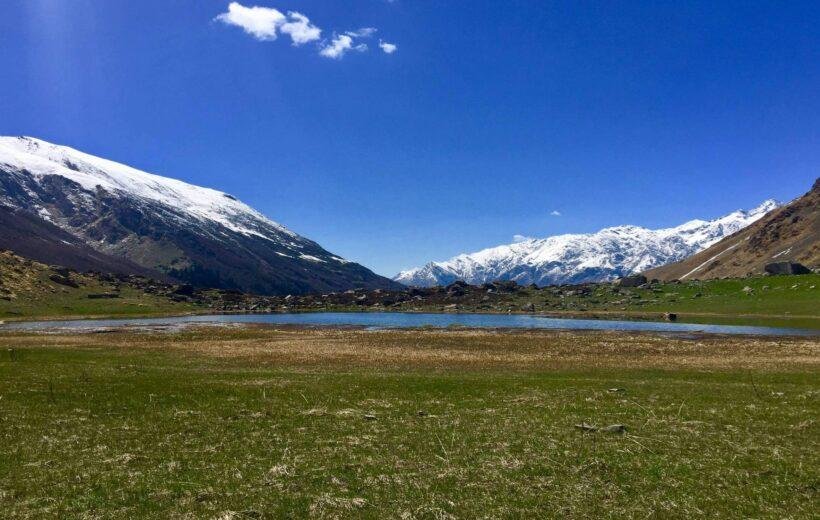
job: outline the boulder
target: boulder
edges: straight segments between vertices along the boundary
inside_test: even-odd
[[[189,284],[181,284],[174,289],[173,294],[177,295],[186,296],[192,296],[194,293],[194,287]]]
[[[73,280],[65,276],[62,276],[58,274],[49,275],[49,279],[53,282],[62,285],[74,288],[78,288],[79,284]]]
[[[494,287],[496,292],[506,293],[510,293],[517,292],[520,288],[516,281],[509,280],[511,281],[496,281],[492,283],[493,287]]]
[[[773,275],[794,275],[811,274],[812,272],[808,267],[796,262],[782,261],[784,262],[776,262],[765,265],[764,269],[766,273]]]
[[[118,298],[121,296],[117,293],[92,293],[87,295],[88,300],[89,299],[113,299]]]
[[[53,271],[58,275],[64,277],[69,277],[70,275],[70,269],[60,266],[50,266],[52,270]]]
[[[638,287],[647,283],[647,278],[642,275],[634,275],[632,276],[627,276],[619,279],[616,284],[621,287]]]
[[[456,297],[463,296],[465,293],[465,289],[460,286],[451,286],[447,288],[447,292],[446,293],[447,297]]]

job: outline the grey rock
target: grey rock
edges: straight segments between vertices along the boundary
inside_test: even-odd
[[[813,272],[808,268],[800,263],[785,261],[783,262],[778,262],[770,263],[764,266],[765,272],[772,275],[797,275],[810,274]]]

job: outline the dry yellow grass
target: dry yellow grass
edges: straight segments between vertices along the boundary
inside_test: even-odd
[[[606,368],[697,369],[713,370],[726,369],[782,370],[788,368],[817,369],[820,365],[820,340],[809,337],[759,337],[608,332],[431,330],[370,331],[358,330],[246,327],[238,328],[202,327],[180,332],[139,332],[119,330],[103,334],[78,333],[49,335],[27,334],[0,334],[0,346],[33,346],[160,350],[225,359],[249,360],[268,367],[352,368],[470,370],[504,369],[527,370]]]

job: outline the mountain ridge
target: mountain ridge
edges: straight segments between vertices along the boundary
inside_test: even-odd
[[[319,244],[297,234],[226,193],[149,173],[67,147],[28,137],[0,137],[0,205],[27,212],[69,233],[100,253],[125,260],[172,278],[197,285],[265,294],[324,292],[357,288],[395,288],[399,285],[363,267],[326,251]]]
[[[403,271],[394,277],[396,281],[413,286],[447,285],[457,280],[477,284],[500,280],[513,280],[521,284],[549,285],[607,281],[682,259],[749,225],[779,205],[770,198],[752,210],[739,210],[710,221],[695,219],[674,227],[654,230],[639,226],[624,225],[605,228],[595,233],[558,235],[539,239],[531,239],[460,255],[443,262],[431,262],[422,267]]]

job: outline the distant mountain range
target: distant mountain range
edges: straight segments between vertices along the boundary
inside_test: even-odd
[[[663,280],[678,279],[705,279],[763,274],[765,265],[776,262],[798,262],[809,268],[817,268],[820,263],[820,180],[817,179],[809,192],[797,199],[769,213],[749,226],[727,237],[704,250],[681,261],[649,270],[646,276]]]
[[[0,247],[13,250],[35,260],[81,269],[155,275],[200,286],[232,289],[259,294],[279,294],[338,291],[356,288],[375,289],[401,288],[399,284],[329,252],[316,243],[275,222],[228,194],[145,172],[66,147],[27,137],[0,137],[0,225]]]
[[[654,230],[630,225],[607,228],[591,234],[568,234],[539,239],[530,239],[469,254],[463,254],[443,262],[431,262],[422,267],[404,271],[395,276],[394,280],[410,286],[424,287],[449,284],[457,280],[477,284],[499,280],[511,280],[523,284],[546,285],[608,281],[684,259],[720,241],[725,237],[745,228],[779,206],[775,200],[767,200],[756,208],[747,211],[739,210],[715,220],[694,220],[672,228]]]

